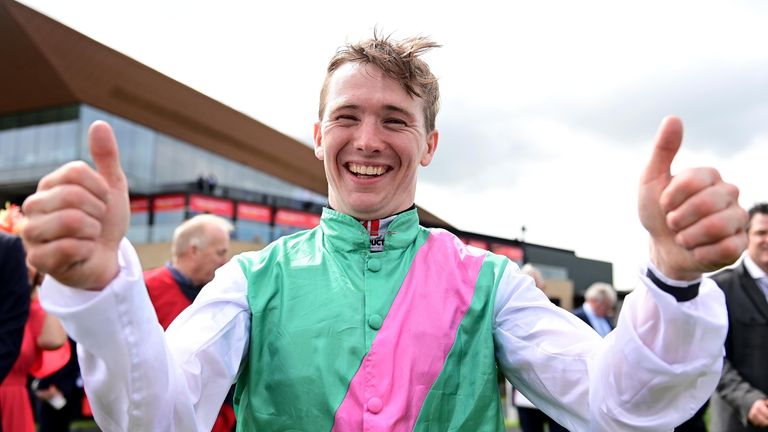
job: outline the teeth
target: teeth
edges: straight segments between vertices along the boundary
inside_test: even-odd
[[[350,163],[349,166],[349,170],[354,173],[363,175],[376,176],[382,175],[385,171],[385,167],[381,166],[367,166],[358,164]]]

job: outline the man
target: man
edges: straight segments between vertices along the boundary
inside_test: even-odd
[[[25,324],[29,315],[30,299],[31,293],[28,281],[28,275],[24,250],[21,239],[17,236],[8,234],[0,230],[0,293],[2,297],[0,304],[0,384],[4,380],[15,363],[19,355],[24,333]],[[2,432],[2,421],[0,421],[0,432]]]
[[[768,280],[765,276],[768,272],[768,203],[761,203],[752,207],[749,212],[749,221],[747,226],[748,242],[747,251],[739,265],[712,276],[725,293],[730,324],[725,344],[726,357],[722,376],[712,399],[712,430],[728,432],[768,430]]]
[[[165,330],[180,313],[193,302],[202,287],[213,279],[215,270],[225,264],[228,258],[230,232],[234,230],[232,224],[224,219],[214,215],[204,214],[195,216],[178,226],[174,232],[172,243],[172,259],[168,264],[144,273],[145,284],[161,325]]]
[[[727,323],[722,292],[700,273],[735,260],[743,249],[746,214],[736,203],[737,188],[724,182],[713,168],[690,169],[672,178],[668,169],[683,139],[679,119],[664,120],[639,190],[640,219],[651,236],[651,262],[635,293],[627,297],[618,327],[604,340],[578,319],[552,304],[507,258],[464,245],[449,232],[421,228],[413,205],[418,167],[429,165],[439,144],[435,121],[439,99],[437,81],[419,54],[437,45],[423,37],[398,41],[376,37],[339,50],[329,64],[314,132],[315,154],[323,162],[329,186],[329,203],[317,228],[279,239],[261,251],[243,254],[227,263],[164,334],[153,323],[134,251],[123,238],[128,221],[126,183],[111,130],[103,121],[92,125],[89,141],[96,171],[82,163],[68,164],[41,180],[39,191],[24,203],[30,220],[24,232],[30,246],[30,260],[53,276],[44,289],[46,307],[60,315],[84,348],[79,352],[98,423],[111,430],[207,430],[230,385],[235,381],[238,425],[243,430],[448,430],[503,431],[496,365],[535,405],[569,430],[669,430],[703,402],[718,382]],[[370,241],[381,232],[385,241]]]
[[[589,286],[585,293],[585,301],[582,306],[573,311],[576,316],[585,322],[597,332],[602,337],[607,336],[613,328],[610,318],[616,303],[617,298],[616,293],[611,285],[603,282],[596,282]]]

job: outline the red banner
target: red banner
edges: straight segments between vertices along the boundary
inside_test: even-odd
[[[275,216],[275,223],[278,224],[302,228],[312,228],[320,224],[320,215],[316,214],[284,209],[279,209]]]
[[[146,213],[149,209],[149,198],[130,198],[130,205],[131,213]]]
[[[524,253],[520,247],[514,246],[495,243],[491,245],[491,251],[497,254],[506,256],[510,259],[519,263],[523,261]]]
[[[268,206],[253,204],[249,204],[240,202],[237,207],[237,216],[238,220],[247,220],[261,222],[269,224],[271,222],[272,214],[272,209]]]
[[[489,243],[486,241],[477,239],[473,239],[469,238],[471,239],[465,239],[465,243],[470,246],[473,246],[481,249],[488,250],[489,250]]]
[[[200,213],[208,213],[230,218],[232,218],[234,213],[234,205],[233,201],[225,199],[211,197],[203,195],[190,195],[190,199],[189,204],[191,212]]]
[[[152,201],[152,207],[154,212],[161,212],[170,211],[183,210],[185,206],[185,194],[172,194],[170,195],[162,195],[154,197]]]

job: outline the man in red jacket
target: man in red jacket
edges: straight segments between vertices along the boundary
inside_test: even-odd
[[[193,217],[179,225],[174,232],[172,243],[172,259],[164,266],[144,272],[145,282],[160,323],[164,329],[187,307],[192,303],[202,287],[213,279],[215,270],[227,262],[229,247],[229,234],[233,228],[230,222],[217,216],[206,214]]]
[[[195,216],[178,226],[174,232],[172,243],[172,260],[161,267],[144,272],[145,284],[161,325],[165,330],[177,316],[192,303],[203,286],[213,279],[215,270],[227,262],[229,249],[229,237],[233,227],[229,221],[214,215],[205,214]],[[212,432],[227,432],[234,430],[235,418],[230,396],[221,409]]]

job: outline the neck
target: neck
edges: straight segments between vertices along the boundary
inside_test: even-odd
[[[192,269],[190,265],[183,260],[178,259],[174,258],[171,262],[172,267],[177,271],[184,277],[190,280],[194,284],[193,278],[191,277]]]
[[[401,214],[416,208],[415,203],[404,209],[396,212],[392,214],[388,214],[380,216],[371,217],[354,214],[351,212],[344,212],[335,208],[329,203],[328,208],[335,211],[346,214],[362,222],[364,221],[368,221],[385,219],[389,217]]]

